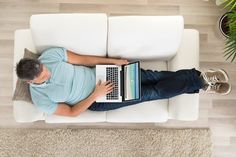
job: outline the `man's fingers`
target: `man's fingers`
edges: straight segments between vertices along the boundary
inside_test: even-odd
[[[108,85],[114,84],[109,80],[103,83],[105,86],[110,86]]]
[[[112,88],[111,90],[108,90],[107,93],[111,93],[112,92]]]
[[[107,82],[106,80],[106,85],[108,85],[112,83],[109,79]]]
[[[105,84],[105,85],[109,83],[110,82],[111,82],[109,79],[108,81],[105,81],[101,84]]]
[[[110,83],[106,85],[109,87],[113,86],[113,83]]]
[[[106,89],[108,90],[113,90],[114,86],[111,86]]]
[[[99,85],[106,85],[104,86],[112,84],[111,81],[107,81],[103,82],[100,80],[98,82]]]

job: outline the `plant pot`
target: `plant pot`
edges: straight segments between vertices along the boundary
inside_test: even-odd
[[[228,35],[229,31],[228,20],[227,15],[232,12],[225,12],[227,13],[223,14],[219,20],[218,27],[219,25],[219,29],[222,35],[227,38],[230,36]]]

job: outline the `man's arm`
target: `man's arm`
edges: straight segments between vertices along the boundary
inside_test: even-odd
[[[67,50],[68,62],[68,63],[73,64],[77,64],[89,66],[94,66],[98,64],[118,64],[116,65],[128,64],[128,61],[123,59],[108,58],[106,57],[97,56],[83,55],[77,54],[69,50]]]
[[[78,103],[72,107],[71,107],[65,103],[59,103],[59,104],[55,113],[54,114],[63,116],[67,116],[74,117],[79,115],[86,110],[87,110],[87,109],[96,99],[96,97],[93,92],[90,96]]]
[[[99,81],[96,86],[95,89],[91,95],[85,99],[78,103],[72,107],[64,103],[59,103],[59,105],[58,105],[55,113],[53,114],[65,116],[69,116],[73,117],[77,116],[86,110],[87,110],[88,107],[92,105],[92,104],[98,97],[103,96],[111,92],[112,92],[113,87],[113,83],[109,81],[108,81],[101,83],[101,81]]]

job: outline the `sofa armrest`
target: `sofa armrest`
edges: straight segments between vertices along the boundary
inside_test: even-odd
[[[16,30],[14,36],[14,52],[13,71],[13,95],[16,87],[17,77],[15,70],[15,67],[17,63],[24,55],[24,49],[26,48],[32,51],[32,52],[36,52],[35,47],[32,40],[31,31],[28,29],[19,29],[21,30]],[[45,119],[44,116],[44,114],[36,109],[36,108],[33,104],[23,101],[13,101],[13,105],[14,117],[17,123],[18,122],[32,122]]]
[[[198,93],[196,94],[183,94],[169,99],[169,119],[173,119],[180,120],[188,121],[197,120],[199,115],[199,95]]]
[[[14,34],[14,48],[13,65],[13,93],[14,93],[16,85],[17,80],[17,76],[15,71],[15,67],[17,63],[18,63],[21,58],[23,58],[24,54],[24,49],[26,48],[33,52],[36,52],[35,46],[34,46],[32,38],[30,29],[18,29],[20,30],[16,30]]]
[[[177,53],[169,62],[168,60],[168,70],[173,71],[175,71],[181,69],[190,69],[192,68],[199,69],[199,33],[197,30],[189,29],[184,29],[182,40],[179,51]],[[196,94],[183,94],[169,99],[169,118],[171,119],[184,120],[195,120],[198,118],[199,110],[199,95],[198,93]]]
[[[182,37],[182,41],[179,49],[177,53],[172,59],[168,61],[168,70],[175,71],[181,69],[194,68],[199,69],[199,33],[197,30],[191,29],[184,29]]]
[[[13,107],[14,118],[16,122],[26,123],[33,122],[40,120],[45,120],[45,116],[44,113],[41,112],[37,110],[35,106],[31,103],[29,103],[25,101],[13,101],[13,103],[14,109]]]

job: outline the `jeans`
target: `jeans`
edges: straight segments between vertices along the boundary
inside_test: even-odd
[[[175,72],[169,71],[159,71],[147,70],[141,69],[141,100],[136,100],[128,102],[103,103],[99,102],[99,103],[95,102],[87,109],[94,111],[106,111],[116,109],[123,107],[137,104],[143,102],[151,100],[166,99],[185,93],[189,94],[194,93],[199,93],[199,89],[203,88],[204,84],[202,79],[200,76],[201,72],[194,68],[192,69],[187,69],[179,70]]]

